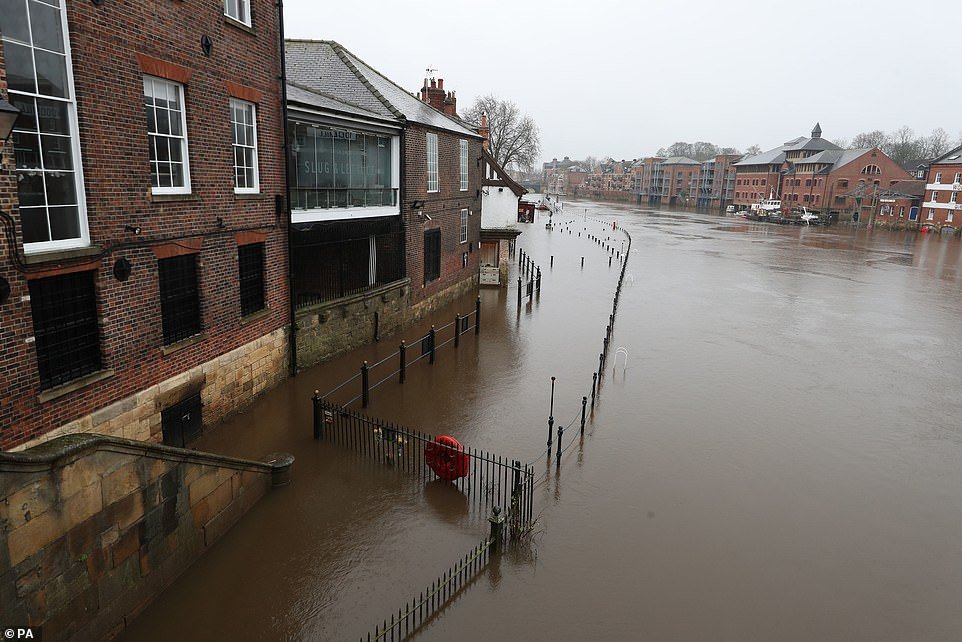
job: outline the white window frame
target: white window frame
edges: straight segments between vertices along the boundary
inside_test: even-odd
[[[469,178],[468,167],[468,141],[463,139],[459,140],[460,154],[460,191],[467,191],[468,189]]]
[[[933,209],[929,209],[928,211],[927,220],[934,220],[934,216],[935,210]]]
[[[939,184],[941,183],[942,174],[941,172],[937,172],[935,176],[934,183]]]
[[[59,101],[67,104],[68,123],[70,128],[71,148],[77,204],[77,217],[80,236],[75,238],[27,243],[22,244],[24,254],[88,247],[90,243],[86,205],[84,179],[80,145],[79,124],[76,107],[76,97],[68,23],[65,2],[61,2],[59,7],[61,19],[62,39],[65,59],[67,91],[68,96],[64,98],[35,93],[31,93],[9,90],[8,93],[23,95],[32,98],[41,98]],[[12,135],[7,143],[12,149]],[[33,47],[32,43],[21,43]]]
[[[953,222],[954,214],[952,210],[948,210],[946,214],[946,222],[950,223]]]
[[[156,76],[144,75],[144,92],[146,96],[147,81],[158,82],[170,87],[174,87],[178,93],[181,110],[181,128],[183,135],[179,136],[157,133],[151,133],[148,129],[148,145],[151,145],[151,136],[158,136],[170,138],[176,138],[181,140],[182,153],[184,172],[184,185],[173,187],[155,187],[151,184],[151,193],[155,195],[180,194],[191,194],[191,183],[189,163],[189,145],[186,118],[186,106],[184,85],[180,83]],[[148,151],[148,164],[150,163]]]
[[[440,191],[439,186],[438,151],[438,134],[431,132],[426,132],[426,139],[427,182],[427,192],[431,193]]]
[[[225,0],[224,5],[224,15],[229,18],[246,26],[252,27],[250,0]],[[231,15],[233,9],[237,15]]]
[[[232,138],[232,164],[234,176],[234,194],[260,194],[259,179],[259,166],[257,120],[257,109],[254,103],[230,97],[229,103]],[[253,185],[246,187],[238,187],[237,180],[236,150],[238,147],[253,150]],[[253,145],[243,145],[238,143],[236,136],[234,113],[236,108],[249,108],[250,112],[253,141]]]
[[[938,192],[935,190],[932,191],[931,202],[938,202],[937,196]]]
[[[460,228],[459,243],[463,244],[467,242],[468,238],[468,221],[469,213],[468,209],[460,209]]]
[[[958,183],[962,182],[962,172],[956,172],[954,176],[953,184],[954,183]]]

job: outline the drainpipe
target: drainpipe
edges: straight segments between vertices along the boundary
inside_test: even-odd
[[[288,257],[287,272],[289,296],[289,315],[290,331],[289,335],[290,365],[290,373],[292,377],[297,375],[297,361],[295,305],[294,295],[293,254],[291,199],[291,175],[290,158],[288,144],[288,123],[287,110],[288,100],[286,86],[286,53],[284,29],[283,0],[277,0],[280,60],[281,66],[280,80],[282,99],[282,147],[284,160],[285,202],[284,206],[285,214],[285,232],[287,237]]]

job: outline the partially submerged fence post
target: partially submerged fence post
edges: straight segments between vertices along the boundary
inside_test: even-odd
[[[458,348],[460,344],[461,326],[461,319],[460,314],[456,313],[455,317],[454,326],[454,330],[455,348]]]
[[[482,297],[478,296],[476,302],[475,317],[475,334],[478,335],[480,331],[481,304],[481,298]]]
[[[399,383],[405,383],[406,373],[406,346],[404,340],[402,340],[399,349],[399,357],[400,361],[399,368]]]
[[[560,466],[560,462],[563,449],[562,446],[562,441],[564,430],[564,426],[559,423],[558,430],[557,439],[558,445],[556,457],[556,466]]]
[[[596,389],[598,373],[593,371],[592,376],[591,399],[591,407],[593,411],[595,404]]]
[[[539,266],[537,269],[536,284],[536,288],[539,293],[540,293],[541,285],[541,270]]]
[[[369,370],[367,361],[364,361],[361,368],[362,388],[362,407],[367,409],[369,402]]]
[[[493,552],[497,553],[500,547],[504,522],[504,518],[501,514],[501,508],[495,505],[492,515],[489,519],[490,525],[490,536],[491,548]]]
[[[429,339],[430,346],[429,359],[429,363],[433,365],[435,362],[435,354],[436,332],[435,327],[433,324],[429,332],[430,340]]]
[[[580,428],[581,435],[583,435],[585,427],[586,416],[587,396],[583,396],[582,403],[581,421]]]
[[[552,444],[554,419],[553,418],[553,403],[556,377],[552,376],[551,379],[551,387],[550,404],[548,424],[548,431],[547,446],[550,452]]]
[[[518,306],[520,307],[522,302],[523,286],[522,282],[522,278],[519,273],[518,280]]]
[[[315,390],[312,398],[313,410],[313,435],[314,439],[319,439],[321,435],[321,409],[319,391]]]

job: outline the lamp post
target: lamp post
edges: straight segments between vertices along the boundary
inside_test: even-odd
[[[21,113],[19,109],[4,99],[0,98],[0,138],[4,143],[9,139],[18,117]]]

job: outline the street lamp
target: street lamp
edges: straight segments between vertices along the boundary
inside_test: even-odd
[[[20,114],[20,110],[6,100],[0,98],[0,139],[5,143],[9,138],[16,122]]]

